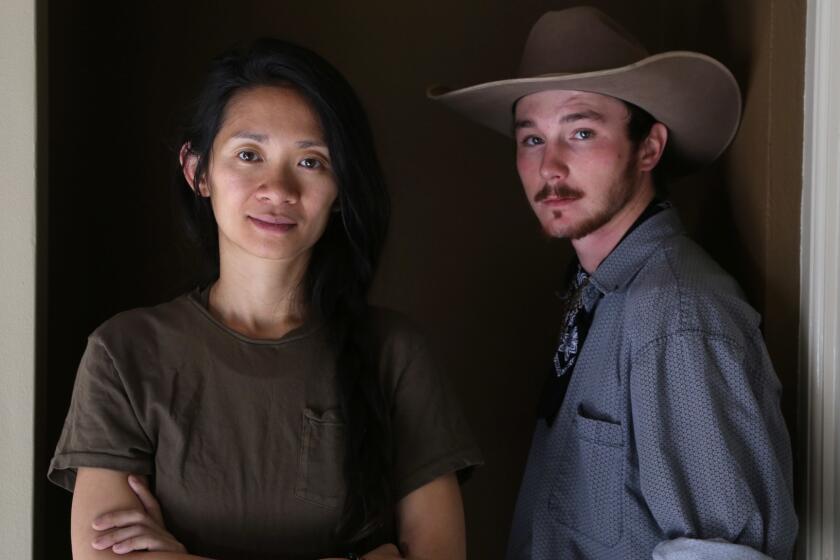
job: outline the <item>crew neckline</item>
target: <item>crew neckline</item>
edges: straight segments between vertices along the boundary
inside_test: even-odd
[[[208,307],[210,285],[198,287],[186,295],[189,302],[213,325],[220,330],[242,342],[255,345],[266,346],[275,346],[290,343],[306,337],[320,329],[323,323],[320,319],[307,318],[301,325],[291,330],[279,338],[263,339],[249,337],[229,327],[212,315]]]

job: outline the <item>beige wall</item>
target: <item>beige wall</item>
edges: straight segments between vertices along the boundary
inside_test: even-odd
[[[36,186],[35,179],[36,135],[35,4],[33,0],[4,0],[0,5],[0,201],[0,331],[0,540],[3,557],[25,560],[31,557],[33,497],[33,429],[35,394],[35,314]]]

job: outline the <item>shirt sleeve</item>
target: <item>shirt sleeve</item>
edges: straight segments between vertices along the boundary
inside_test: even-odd
[[[762,342],[757,342],[755,349],[744,348],[731,339],[693,331],[675,334],[653,342],[633,360],[630,387],[635,449],[638,455],[641,489],[646,503],[666,538],[722,539],[730,543],[748,546],[776,558],[790,558],[797,529],[797,522],[793,507],[790,446],[778,402],[778,385]]]
[[[456,471],[462,479],[475,466],[483,463],[482,456],[473,439],[458,402],[448,384],[435,366],[425,345],[420,343],[412,352],[398,380],[392,403],[392,415],[395,444],[395,491],[397,500],[438,477]]]
[[[74,489],[77,467],[103,468],[146,475],[153,474],[153,445],[142,427],[117,369],[109,353],[101,341],[92,336],[83,355],[76,378],[69,411],[48,472],[48,479],[71,492]]]
[[[681,537],[676,539],[662,542],[655,547],[652,554],[652,560],[772,560],[771,558],[749,547],[730,543],[717,539],[707,540],[692,539]]]

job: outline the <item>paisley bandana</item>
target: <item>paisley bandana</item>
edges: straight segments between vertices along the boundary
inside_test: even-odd
[[[556,376],[561,377],[571,370],[574,365],[585,335],[583,331],[585,327],[583,319],[585,310],[584,301],[584,290],[590,279],[589,275],[578,265],[577,270],[570,287],[567,298],[567,306],[560,341],[553,360]]]
[[[545,419],[548,424],[552,424],[565,395],[573,368],[584,341],[595,305],[601,294],[590,282],[590,275],[578,264],[566,294],[563,299],[565,306],[563,325],[558,346],[553,359],[553,371],[546,384],[538,411],[538,416]]]

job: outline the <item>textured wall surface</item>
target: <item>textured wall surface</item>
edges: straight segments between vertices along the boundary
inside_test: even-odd
[[[35,384],[36,214],[36,193],[35,172],[36,150],[36,79],[35,4],[33,0],[6,0],[0,6],[0,140],[0,283],[0,474],[0,538],[4,557],[26,560],[32,557],[33,453]]]
[[[485,0],[406,2],[278,2],[243,0],[234,7],[224,2],[109,3],[106,11],[93,2],[50,4],[49,173],[50,241],[47,325],[50,361],[43,382],[50,390],[38,406],[44,423],[37,442],[44,455],[36,470],[40,486],[67,407],[75,369],[89,331],[116,311],[167,299],[182,289],[195,258],[184,250],[179,227],[172,218],[169,180],[175,158],[169,144],[180,107],[187,102],[208,58],[234,43],[262,35],[277,35],[316,49],[348,76],[368,109],[395,204],[392,230],[372,299],[407,313],[428,331],[441,364],[461,398],[488,463],[464,487],[471,558],[500,558],[535,415],[536,399],[551,353],[558,322],[556,296],[570,252],[564,243],[544,239],[518,186],[511,142],[425,100],[424,89],[432,83],[463,85],[511,76],[530,26],[542,12],[582,2]],[[587,2],[602,7],[632,30],[650,50],[689,49],[713,55],[731,67],[744,92],[745,110],[741,131],[730,151],[711,168],[672,187],[673,196],[692,234],[737,278],[765,319],[765,333],[785,391],[785,412],[790,423],[795,416],[804,3],[791,0],[640,0]],[[48,486],[38,504],[41,526],[52,534],[67,526],[69,495]],[[45,558],[63,557],[67,540],[52,538]]]

